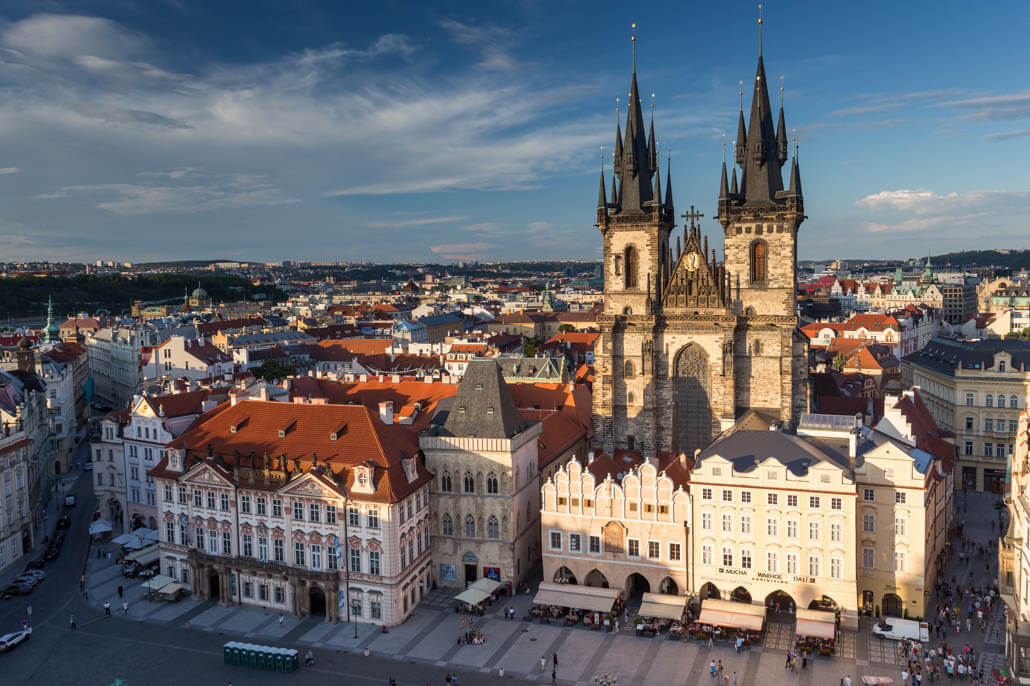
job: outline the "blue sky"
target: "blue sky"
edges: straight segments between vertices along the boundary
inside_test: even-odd
[[[600,237],[593,225],[600,146],[613,147],[616,98],[628,92],[631,62],[630,23],[638,23],[638,75],[643,93],[656,93],[655,122],[663,158],[670,152],[677,207],[693,204],[711,216],[717,194],[723,135],[734,135],[739,79],[751,86],[757,54],[756,3],[506,2],[191,2],[183,0],[76,2],[8,0],[0,11],[0,259],[159,259],[204,258],[428,261],[599,257]],[[808,219],[801,229],[800,258],[891,257],[976,248],[1029,248],[1030,87],[1025,77],[1030,6],[1023,2],[836,2],[766,2],[764,52],[770,83],[784,76],[787,128],[797,128]],[[718,224],[705,218],[704,229],[720,246]]]

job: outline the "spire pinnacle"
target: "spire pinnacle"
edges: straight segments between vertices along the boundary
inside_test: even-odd
[[[725,159],[725,145],[724,147],[724,157],[722,165],[721,178],[719,196],[720,200],[728,198],[727,169]]]
[[[671,184],[671,148],[667,153],[667,169],[666,186],[665,203],[670,214],[674,214],[674,208]]]
[[[631,25],[632,32],[631,39],[632,44],[633,66],[633,73],[636,74],[636,44],[637,40],[636,33],[636,22]]]
[[[605,192],[604,159],[604,146],[600,146],[600,159],[601,163],[600,178],[598,202],[598,210],[607,209],[607,200]]]
[[[762,14],[763,5],[760,2],[758,5],[759,15],[758,19],[759,49],[759,56],[762,56],[763,52],[762,39],[762,30],[764,21]]]
[[[734,167],[732,174],[732,180],[730,188],[730,193],[734,195],[738,194],[738,184],[736,168]]]

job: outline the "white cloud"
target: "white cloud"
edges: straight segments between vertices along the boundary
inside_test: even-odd
[[[442,216],[440,217],[427,217],[399,220],[393,220],[377,221],[366,225],[372,228],[403,228],[456,222],[464,220],[466,216]]]
[[[18,173],[22,170],[16,167],[8,167],[6,168],[0,168],[0,175],[6,175]]]
[[[438,22],[439,26],[448,32],[454,42],[479,50],[481,54],[480,68],[485,70],[511,73],[523,69],[526,65],[513,57],[509,51],[515,42],[515,34],[509,29],[494,25],[477,25],[451,19]]]
[[[2,34],[3,45],[23,53],[29,53],[49,58],[74,58],[84,55],[90,55],[99,58],[115,58],[139,52],[147,47],[147,41],[114,22],[103,18],[73,15],[40,14],[12,23]]]
[[[864,230],[871,233],[924,233],[935,239],[947,239],[961,235],[967,238],[978,233],[993,235],[1002,219],[1014,216],[1025,216],[1030,210],[1030,191],[986,190],[940,193],[925,189],[884,190],[855,201],[855,206],[880,216],[860,223]]]

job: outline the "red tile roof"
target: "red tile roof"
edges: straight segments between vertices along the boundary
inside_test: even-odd
[[[538,439],[538,466],[541,470],[565,452],[572,446],[586,438],[586,429],[579,425],[560,412],[552,410],[520,409],[520,413],[526,421],[539,421],[543,423],[542,432]],[[585,455],[577,455],[578,459],[583,460]]]
[[[205,389],[195,391],[157,396],[143,396],[155,414],[159,414],[163,410],[165,417],[176,417],[194,414],[201,414],[203,410],[203,402],[208,399],[209,391]]]
[[[952,470],[957,448],[955,444],[945,439],[946,432],[942,431],[921,399],[918,389],[914,389],[911,393],[905,393],[899,400],[896,406],[902,413],[911,425],[913,435],[916,439],[916,446],[920,449],[933,455],[941,461],[941,471],[949,474]]]

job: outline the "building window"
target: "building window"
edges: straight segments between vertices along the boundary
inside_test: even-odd
[[[443,492],[452,492],[452,484],[451,477],[448,471],[444,471],[441,476],[440,480],[441,490]]]
[[[895,536],[905,536],[907,527],[906,520],[904,517],[895,517]]]
[[[299,501],[294,500],[292,504],[292,517],[294,520],[303,521],[303,504]]]
[[[745,491],[741,491],[740,495],[741,499],[741,503],[746,504],[750,504],[752,501],[752,495],[751,491]]]
[[[798,574],[798,558],[797,553],[789,552],[785,554],[785,561],[786,567],[785,572],[788,574]]]
[[[229,501],[228,494],[224,493],[220,493],[220,509],[223,511],[229,511]]]
[[[830,528],[830,538],[831,542],[842,542],[842,525],[838,523],[831,523]]]
[[[660,543],[657,541],[648,541],[648,558],[654,560],[660,559]]]
[[[752,551],[744,548],[741,552],[741,567],[744,569],[752,569]]]
[[[305,547],[303,542],[295,542],[295,565],[300,566],[305,566]]]
[[[273,541],[273,561],[281,563],[285,561],[284,548],[284,543],[283,539],[275,538]]]
[[[669,561],[679,561],[681,558],[681,547],[679,543],[669,543]]]
[[[821,559],[819,556],[811,555],[809,557],[809,564],[808,571],[810,577],[817,577],[821,576]]]
[[[751,245],[750,252],[750,274],[752,283],[761,283],[767,281],[767,247],[765,243],[761,241],[756,241]]]
[[[864,488],[863,491],[863,501],[870,502],[875,502],[875,490],[870,488]]]
[[[378,510],[373,508],[368,511],[366,519],[368,528],[373,529],[379,529],[379,517]]]
[[[166,522],[166,541],[170,543],[175,543],[175,528],[173,522]]]
[[[994,432],[994,423],[992,418],[985,418],[984,422],[985,426],[984,427],[987,432]]]
[[[242,590],[243,596],[248,598],[252,597],[252,589],[253,587],[251,582],[245,581],[242,586],[243,586]]]
[[[1009,401],[1010,399],[1009,406],[1010,408],[1015,409],[1019,408],[1018,397],[1015,395],[1011,395]]]
[[[463,480],[463,491],[466,493],[475,493],[474,482],[474,478],[471,472],[468,471],[464,473]]]
[[[351,548],[349,557],[350,561],[350,571],[353,573],[361,573],[361,551],[357,548]]]
[[[338,559],[336,546],[328,545],[326,549],[327,555],[327,568],[330,570],[338,570]]]
[[[187,494],[187,490],[185,486],[180,485],[178,488],[178,503],[184,505],[186,504]]]
[[[369,574],[373,576],[379,576],[381,573],[381,554],[377,551],[369,551]]]
[[[499,523],[496,516],[491,515],[488,519],[488,538],[499,538]],[[579,536],[578,533],[575,537],[575,551],[579,552]],[[570,537],[570,550],[572,550],[573,543],[571,534]]]
[[[258,588],[259,594],[259,600],[266,602],[268,601],[268,586],[265,584],[259,584]]]
[[[778,553],[774,551],[767,551],[767,563],[766,568],[768,573],[778,573]]]
[[[449,536],[453,535],[453,520],[449,514],[444,514],[441,519],[441,531],[443,535]]]
[[[627,539],[628,543],[627,550],[627,554],[631,557],[640,557],[640,544],[639,540],[635,539]]]
[[[363,605],[361,599],[353,599],[350,601],[351,613],[352,617],[357,618],[361,618],[363,610]]]
[[[228,555],[232,555],[232,537],[230,532],[226,531],[227,532],[223,532],[222,539],[222,550],[223,554]]]
[[[322,565],[321,545],[317,544],[313,544],[310,546],[311,568],[317,570],[321,569]]]
[[[1018,424],[1017,420],[1009,420],[1008,425],[1008,433],[1016,433],[1018,430]]]
[[[787,507],[792,508],[797,508],[799,505],[799,500],[797,495],[786,495],[786,503]]]
[[[895,491],[895,502],[898,504],[906,504],[907,495],[904,491]]]
[[[875,562],[875,548],[865,547],[862,550],[862,566],[866,569],[873,569]]]
[[[733,567],[733,551],[731,547],[725,546],[722,550],[722,565],[725,567]]]
[[[820,523],[817,521],[810,521],[809,524],[809,539],[815,541],[820,540]]]
[[[706,512],[701,514],[701,526],[702,530],[712,530],[712,514]]]
[[[710,488],[702,488],[702,495],[701,493],[702,500],[711,501],[713,496],[713,490]]]
[[[550,540],[550,546],[551,550],[562,550],[562,536],[561,532],[551,531],[549,536]]]
[[[821,499],[817,496],[809,496],[809,509],[820,509],[821,505]]]
[[[349,526],[356,527],[360,527],[360,514],[358,509],[351,506],[348,510],[348,522]]]
[[[778,518],[774,517],[767,517],[767,536],[772,537],[778,537]]]
[[[787,538],[793,539],[797,539],[799,536],[799,521],[795,519],[788,519],[787,522],[786,532]]]
[[[702,544],[702,564],[707,565],[711,565],[713,556],[713,549],[711,544]]]
[[[206,505],[208,509],[215,509],[215,495],[213,491],[208,491],[206,494]]]
[[[865,513],[863,516],[863,533],[875,533],[875,514],[869,513]]]
[[[320,522],[320,505],[316,503],[309,503],[309,521],[314,522]]]
[[[731,490],[727,489],[722,489],[722,502],[733,502],[733,494]]]
[[[193,493],[194,499],[194,507],[198,508],[203,507],[203,496],[202,492],[198,489],[194,489]]]
[[[487,494],[496,494],[499,492],[497,475],[493,472],[490,472],[487,476]]]
[[[722,516],[722,531],[725,533],[733,533],[733,514],[724,513]]]
[[[841,511],[843,509],[842,504],[842,498],[836,497],[832,497],[830,503],[831,501],[831,510],[837,511]]]
[[[974,431],[974,417],[968,414],[965,418],[965,431]]]
[[[745,535],[750,535],[751,533],[752,524],[751,515],[747,514],[741,514],[741,533]]]
[[[906,564],[906,556],[905,552],[901,551],[895,551],[894,555],[895,565],[894,572],[905,572]]]
[[[242,513],[249,514],[251,511],[251,497],[248,495],[242,495],[240,498],[240,508]]]
[[[283,518],[282,503],[281,499],[277,498],[272,498],[272,517],[277,518]]]
[[[778,505],[778,494],[774,493],[768,493],[767,496],[767,504],[772,506]]]
[[[830,563],[830,577],[834,579],[840,579],[842,571],[842,560],[838,558],[831,558]]]
[[[262,516],[266,515],[266,498],[262,496],[256,497],[256,515]]]
[[[986,407],[993,407],[994,405],[994,401],[993,403],[994,398],[993,394],[986,394],[985,399],[985,403]]]
[[[164,500],[170,503],[173,497],[172,488],[170,484],[165,484],[163,490],[164,496]]]
[[[370,612],[371,618],[376,619],[382,619],[382,602],[377,599],[371,599],[370,602]]]
[[[965,396],[965,404],[968,406],[975,406],[975,398],[974,393],[967,392]]]
[[[984,444],[984,453],[985,457],[993,457],[993,444],[989,442]]]
[[[326,505],[326,524],[337,524],[336,512],[337,513],[335,505]]]
[[[208,552],[211,554],[218,554],[218,538],[216,530],[208,530]]]
[[[599,554],[601,551],[601,540],[599,536],[594,536],[592,535],[588,537],[589,553],[595,554]]]
[[[634,373],[634,366],[631,360],[626,360],[624,366],[624,378],[633,378],[635,374]]]
[[[972,456],[974,452],[973,443],[972,441],[966,441],[964,445],[964,455],[968,456]]]

